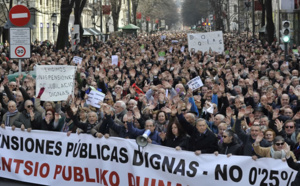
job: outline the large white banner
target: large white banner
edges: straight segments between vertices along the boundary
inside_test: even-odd
[[[76,68],[75,66],[59,65],[40,65],[42,66],[37,66],[36,71],[36,96],[38,95],[39,91],[42,87],[45,87],[45,90],[41,97],[41,100],[48,101],[56,101],[67,100],[68,96],[72,94],[73,94],[74,79],[75,75]]]
[[[222,31],[215,31],[215,32],[195,33],[191,33],[187,34],[188,40],[188,44],[189,50],[190,52],[194,51],[195,52],[200,51],[205,52],[211,50],[220,53],[224,52],[224,46],[223,35]]]
[[[187,186],[213,186],[218,185],[227,186],[272,185],[289,186],[296,176],[296,172],[291,170],[283,160],[275,160],[271,158],[263,158],[256,161],[252,160],[251,157],[241,156],[235,156],[227,157],[223,155],[216,156],[212,154],[203,154],[197,157],[193,152],[183,151],[177,151],[173,148],[169,148],[150,144],[140,151],[135,141],[119,138],[95,138],[91,135],[81,134],[71,134],[68,138],[66,133],[57,132],[39,131],[24,132],[19,129],[13,131],[8,127],[5,129],[0,128],[0,177],[41,184],[50,185],[101,185],[140,186],[144,185]]]

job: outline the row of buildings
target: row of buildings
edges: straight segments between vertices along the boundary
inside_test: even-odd
[[[58,28],[61,16],[60,17],[61,7],[61,0],[12,0],[12,6],[16,5],[21,4],[28,7],[31,13],[31,18],[32,30],[31,37],[32,41],[36,40],[41,41],[48,40],[52,42],[56,40],[58,33]],[[87,0],[86,4],[84,8],[81,16],[81,20],[84,30],[84,34],[89,35],[100,33],[105,33],[113,31],[113,24],[111,15],[104,15],[100,16],[101,10],[101,6],[110,4],[108,0]],[[10,0],[4,0],[0,2],[0,43],[4,43],[8,33],[7,29],[4,29],[4,26],[8,18],[8,13]],[[119,15],[119,27],[122,27],[128,23],[128,0],[122,0],[121,11]],[[74,15],[75,14],[71,13],[69,21],[69,31],[70,33],[74,22]]]
[[[265,32],[265,27],[262,26],[262,19],[261,19],[264,9],[259,2],[259,0],[217,0],[222,1],[223,5],[222,10],[222,16],[224,28],[225,31],[236,31],[238,32],[247,31],[251,33],[254,29],[255,33],[260,32]],[[276,38],[280,38],[280,31],[282,28],[282,21],[286,20],[290,21],[291,27],[291,43],[295,44],[300,45],[300,20],[300,0],[272,0],[272,14],[273,20],[275,27]],[[270,0],[262,0],[263,3]],[[264,24],[267,24],[266,20]]]

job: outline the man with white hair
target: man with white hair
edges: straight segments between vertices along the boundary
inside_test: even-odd
[[[117,101],[114,105],[115,112],[115,116],[118,120],[123,121],[123,119],[124,115],[128,112],[126,108],[126,104],[122,101]]]
[[[20,116],[20,112],[18,112],[16,103],[15,102],[11,100],[12,101],[9,101],[7,106],[8,110],[4,115],[2,120],[1,127],[4,128],[6,127],[4,126],[13,126],[14,121]]]

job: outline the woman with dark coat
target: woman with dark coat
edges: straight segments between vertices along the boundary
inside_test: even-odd
[[[240,144],[237,143],[235,138],[234,136],[234,132],[230,129],[228,129],[224,131],[223,134],[222,139],[223,137],[223,143],[219,144],[219,148],[218,152],[215,152],[215,155],[222,154],[229,155],[227,156],[234,155],[238,155],[240,150]]]
[[[164,146],[173,147],[171,148],[176,148],[176,150],[182,150],[180,149],[186,150],[187,148],[188,138],[185,131],[179,123],[178,120],[174,120],[174,122],[169,123],[168,127],[167,128],[167,133],[162,132],[159,134],[161,138],[161,144]]]

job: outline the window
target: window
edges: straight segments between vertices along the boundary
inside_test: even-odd
[[[236,5],[234,5],[234,13],[237,13],[238,11],[238,6]]]

